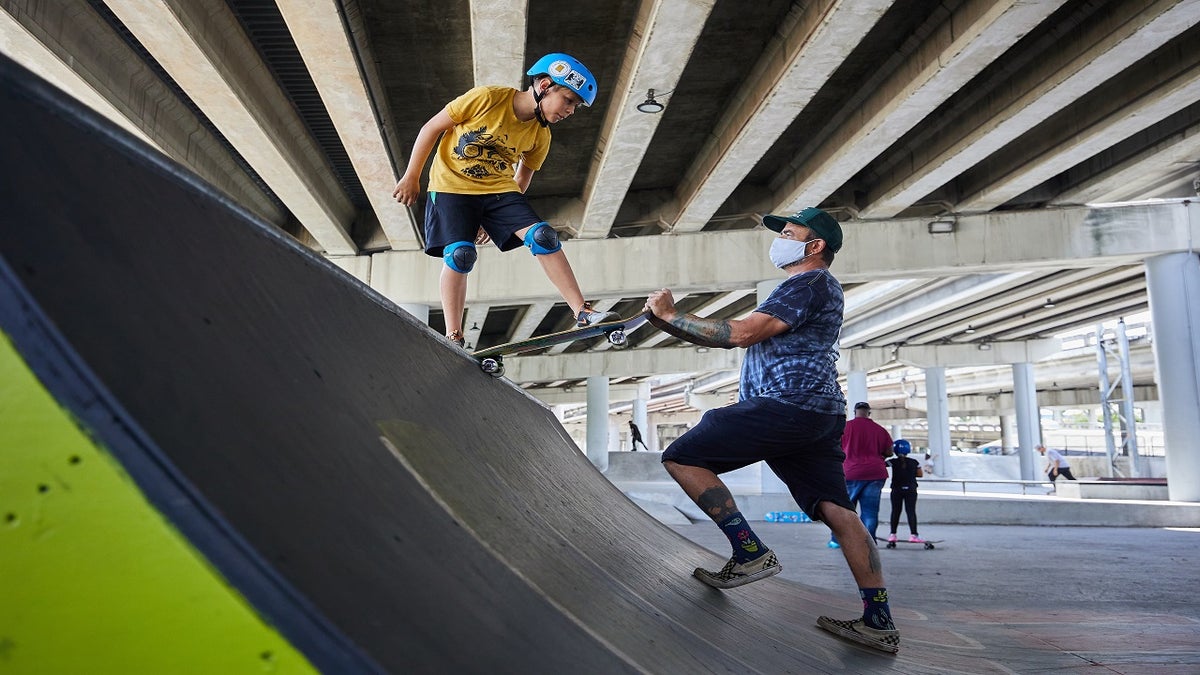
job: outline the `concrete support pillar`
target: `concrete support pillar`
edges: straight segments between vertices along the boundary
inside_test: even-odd
[[[415,317],[423,324],[428,325],[430,309],[428,305],[422,304],[417,304],[399,303],[399,307]]]
[[[1176,501],[1200,502],[1200,423],[1200,333],[1200,256],[1193,252],[1162,255],[1149,259],[1145,262],[1150,309],[1153,327],[1156,378],[1162,410],[1169,498]],[[1188,208],[1189,218],[1200,219],[1200,205],[1191,204]]]
[[[1016,415],[1002,414],[999,417],[1002,450],[1019,447],[1014,434],[1016,429]]]
[[[648,415],[647,420],[647,426],[643,433],[643,438],[650,452],[661,452],[664,448],[661,447],[659,439],[658,422],[657,417]]]
[[[925,368],[925,375],[927,406],[927,420],[930,449],[934,471],[939,477],[953,477],[950,455],[951,441],[949,427],[949,409],[944,366]]]
[[[1038,470],[1035,447],[1041,443],[1040,409],[1038,404],[1033,364],[1027,362],[1012,364],[1012,372],[1016,413],[1018,449],[1021,480],[1036,480]]]
[[[586,386],[587,402],[587,416],[586,420],[587,434],[586,453],[589,459],[601,472],[608,469],[609,433],[609,380],[605,375],[588,377]]]
[[[649,381],[642,381],[637,386],[637,392],[632,404],[632,421],[637,426],[641,433],[647,448],[652,450],[655,448],[650,439],[651,433],[648,421],[647,412],[647,407],[651,394],[651,386]],[[632,439],[631,437],[631,450],[632,448]]]
[[[847,418],[853,417],[853,407],[857,402],[864,401],[868,401],[867,373],[864,371],[852,371],[847,374],[847,409],[846,414]]]
[[[788,494],[788,488],[765,463],[760,463],[760,481],[762,494]],[[756,287],[757,301],[760,304],[766,300],[770,294],[785,279],[779,278],[760,282]]]

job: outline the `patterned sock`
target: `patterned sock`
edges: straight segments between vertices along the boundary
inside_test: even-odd
[[[894,630],[895,628],[890,612],[887,590],[883,588],[860,588],[859,592],[863,602],[864,611],[863,620],[868,627],[884,630]]]
[[[740,564],[757,558],[767,552],[768,548],[759,541],[739,511],[718,524],[729,540],[733,548],[733,557]]]

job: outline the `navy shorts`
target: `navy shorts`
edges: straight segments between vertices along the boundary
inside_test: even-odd
[[[424,224],[426,245],[425,251],[429,256],[442,257],[444,246],[461,241],[475,241],[478,230],[481,226],[501,251],[507,251],[524,245],[523,240],[514,233],[542,221],[521,192],[510,192],[491,194],[461,194],[430,191],[427,195]]]
[[[848,496],[843,466],[844,456],[840,442],[845,424],[844,416],[815,413],[786,402],[764,397],[757,397],[706,412],[698,424],[673,442],[663,454],[662,460],[709,469],[718,475],[764,460],[786,485],[800,508],[813,520],[818,520],[817,505],[826,501],[854,510]]]

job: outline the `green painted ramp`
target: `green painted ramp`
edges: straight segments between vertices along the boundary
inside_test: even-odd
[[[0,343],[0,673],[310,673],[316,670],[252,609],[148,502],[118,464],[76,424],[34,377],[6,338]]]

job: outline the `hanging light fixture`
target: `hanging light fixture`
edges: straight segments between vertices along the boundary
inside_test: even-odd
[[[1045,309],[1050,309],[1055,307],[1055,304],[1051,298],[1047,298],[1046,302],[1041,306]]]
[[[651,88],[648,91],[646,100],[636,106],[637,110],[644,113],[652,114],[656,114],[661,112],[665,109],[665,105],[656,99],[655,89]],[[659,96],[664,96],[671,92],[667,92]]]

